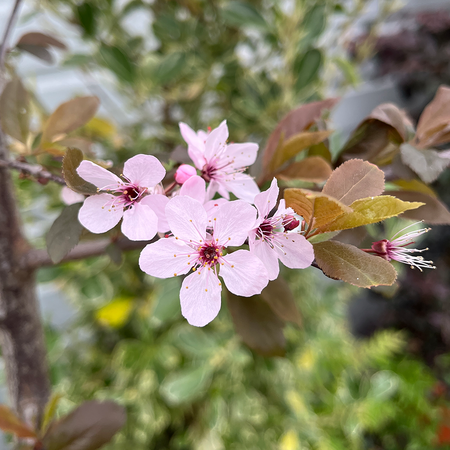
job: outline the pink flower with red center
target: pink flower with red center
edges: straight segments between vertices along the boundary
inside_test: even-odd
[[[254,253],[265,265],[269,276],[269,280],[273,280],[277,278],[279,273],[279,260],[287,267],[295,269],[303,269],[309,267],[312,263],[314,259],[313,245],[302,235],[293,231],[301,222],[295,217],[294,212],[291,208],[286,208],[284,200],[280,200],[279,208],[270,216],[271,211],[275,208],[279,192],[276,179],[274,178],[269,189],[257,195],[254,202],[258,210],[258,218],[249,236],[250,251]]]
[[[173,235],[146,246],[141,254],[139,262],[141,269],[148,274],[160,278],[168,278],[192,272],[183,281],[180,293],[181,311],[190,324],[196,326],[204,326],[214,319],[220,310],[222,284],[218,279],[219,274],[229,291],[237,295],[246,297],[259,294],[269,281],[264,265],[257,257],[247,250],[239,250],[225,255],[227,247],[243,245],[256,218],[256,211],[254,207],[242,201],[227,202],[219,207],[213,217],[209,219],[203,205],[196,200],[185,196],[176,196],[170,200],[166,208],[166,217]]]
[[[126,161],[124,165],[123,174],[119,177],[105,169],[89,161],[82,161],[76,172],[84,179],[96,186],[99,194],[87,197],[79,212],[79,221],[87,229],[93,233],[103,233],[113,228],[123,218],[121,229],[124,235],[132,240],[149,240],[153,238],[158,230],[158,215],[164,214],[164,208],[168,200],[165,196],[160,194],[162,190],[158,185],[164,177],[166,172],[163,166],[154,156],[139,154]]]
[[[406,247],[415,243],[416,238],[431,230],[431,228],[424,228],[412,231],[399,236],[406,229],[417,224],[418,223],[414,223],[396,233],[391,240],[384,239],[373,243],[370,250],[365,250],[366,252],[374,254],[383,258],[388,261],[394,260],[408,265],[412,268],[418,268],[421,272],[423,268],[428,268],[435,269],[433,261],[424,260],[423,256],[411,255],[414,253],[420,253],[428,250],[428,248],[423,249],[407,248]]]
[[[207,191],[207,198],[211,200],[217,191],[224,198],[228,199],[231,191],[236,197],[252,203],[254,198],[259,192],[259,188],[252,177],[243,173],[247,167],[255,162],[259,145],[253,143],[227,144],[228,134],[227,121],[223,121],[218,128],[214,129],[208,134],[201,130],[196,132],[183,122],[179,124],[181,133],[188,146],[188,153],[197,168],[202,171],[202,176],[209,184]]]

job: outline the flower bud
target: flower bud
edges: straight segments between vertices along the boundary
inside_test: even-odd
[[[188,179],[197,174],[195,167],[186,164],[182,164],[177,170],[175,174],[175,181],[179,184],[181,185],[185,183]]]

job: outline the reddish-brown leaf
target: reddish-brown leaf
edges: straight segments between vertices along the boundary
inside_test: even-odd
[[[36,433],[18,418],[8,407],[4,405],[0,405],[0,429],[13,434],[20,438],[35,438],[37,437]]]
[[[312,156],[291,164],[288,168],[277,174],[277,178],[284,180],[299,180],[318,183],[322,182],[328,179],[332,172],[332,166],[320,156]]]
[[[384,189],[384,173],[376,166],[366,161],[355,159],[346,162],[334,170],[324,187],[321,193],[334,197],[342,203],[346,205],[350,205],[356,200],[368,197],[375,197],[383,193]]]
[[[38,32],[31,32],[23,35],[19,40],[16,45],[18,46],[23,45],[30,45],[43,47],[47,47],[51,46],[59,48],[64,50],[67,49],[66,45],[57,39],[52,36]]]

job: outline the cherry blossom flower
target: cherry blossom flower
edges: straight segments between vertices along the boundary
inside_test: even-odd
[[[279,260],[286,266],[290,268],[303,269],[309,267],[312,263],[314,259],[313,245],[302,235],[293,231],[301,222],[295,217],[294,212],[291,208],[286,208],[284,200],[280,201],[279,207],[275,213],[271,216],[270,214],[276,205],[279,191],[276,179],[274,178],[269,189],[257,195],[254,202],[258,210],[258,218],[255,224],[255,228],[249,233],[249,241],[250,251],[257,255],[265,265],[269,276],[269,280],[273,280],[277,278],[279,273]]]
[[[228,202],[220,206],[212,218],[208,219],[207,214],[201,203],[187,196],[176,196],[170,200],[166,208],[166,216],[174,237],[165,238],[146,246],[141,254],[139,262],[141,269],[148,274],[160,278],[167,278],[191,272],[183,281],[180,293],[181,311],[190,324],[196,326],[204,326],[216,317],[220,309],[222,284],[219,280],[218,275],[223,279],[229,291],[237,295],[246,297],[259,294],[269,281],[263,264],[257,257],[247,250],[239,250],[225,255],[226,248],[230,246],[239,246],[243,244],[256,218],[256,211],[254,207],[243,201]]]
[[[429,268],[433,269],[437,268],[433,265],[433,261],[424,260],[423,256],[413,255],[411,253],[420,253],[428,250],[428,248],[423,249],[409,248],[404,248],[415,243],[416,238],[431,230],[431,228],[424,228],[416,230],[400,235],[405,230],[421,222],[416,222],[401,230],[393,236],[391,240],[385,239],[373,243],[370,250],[365,250],[366,252],[374,254],[383,258],[388,261],[394,260],[408,265],[412,268],[418,268],[421,272],[423,268]]]
[[[208,134],[201,130],[196,132],[183,122],[179,124],[181,133],[188,146],[188,153],[197,168],[202,171],[202,176],[209,184],[207,191],[207,198],[211,200],[217,191],[224,198],[229,199],[229,192],[233,193],[238,198],[252,203],[255,196],[259,193],[259,189],[252,177],[243,173],[247,167],[255,162],[259,145],[253,143],[227,144],[228,134],[227,121],[223,121],[218,128],[214,129]]]
[[[164,209],[169,199],[159,193],[163,191],[158,185],[165,175],[165,169],[154,156],[139,154],[126,161],[124,165],[123,174],[119,177],[105,169],[89,161],[82,161],[77,170],[79,176],[96,186],[99,194],[88,197],[81,208],[79,214],[79,222],[92,233],[103,233],[113,228],[123,218],[121,229],[124,235],[133,240],[149,240],[154,237],[158,229],[158,216],[164,215]]]
[[[175,180],[178,184],[183,185],[187,180],[193,176],[197,175],[197,171],[196,171],[195,167],[192,166],[187,164],[183,164],[178,167],[178,168],[174,176]]]
[[[76,192],[75,192],[65,185],[61,190],[60,195],[61,200],[67,205],[71,205],[76,203],[80,203],[84,201],[85,200],[85,196]]]

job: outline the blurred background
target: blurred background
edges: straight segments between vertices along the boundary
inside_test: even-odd
[[[40,304],[45,321],[52,382],[61,415],[87,399],[113,399],[127,407],[129,422],[107,449],[233,450],[264,449],[299,450],[387,449],[392,450],[450,448],[450,414],[448,392],[450,380],[449,230],[437,225],[421,245],[431,247],[426,259],[433,259],[439,270],[425,274],[403,268],[399,284],[389,289],[362,290],[326,278],[319,270],[283,271],[302,316],[302,324],[264,330],[279,347],[278,356],[262,356],[246,346],[235,332],[231,316],[224,304],[218,319],[203,329],[191,328],[181,316],[178,298],[180,279],[159,281],[144,275],[137,266],[138,252],[121,253],[112,245],[104,256],[42,269],[38,272]],[[226,118],[233,142],[257,141],[261,147],[282,116],[301,103],[329,97],[343,96],[330,116],[335,132],[329,142],[334,155],[354,128],[375,106],[390,101],[406,109],[415,121],[441,84],[450,84],[450,0],[321,0],[248,0],[130,0],[28,0],[23,6],[11,41],[15,45],[24,34],[37,31],[55,37],[63,46],[23,46],[10,51],[7,70],[18,74],[33,95],[35,126],[64,102],[78,95],[97,95],[102,103],[97,117],[79,131],[77,144],[84,152],[118,164],[137,153],[153,153],[170,167],[185,158],[177,122],[184,121],[195,129],[216,126]],[[28,237],[35,246],[45,247],[45,234],[61,210],[60,187],[17,178],[18,193]],[[432,186],[449,205],[450,179],[445,172]],[[0,1],[0,33],[4,29],[14,1]],[[6,388],[2,388],[1,401],[7,403]],[[388,231],[400,225],[395,221],[388,224]]]

